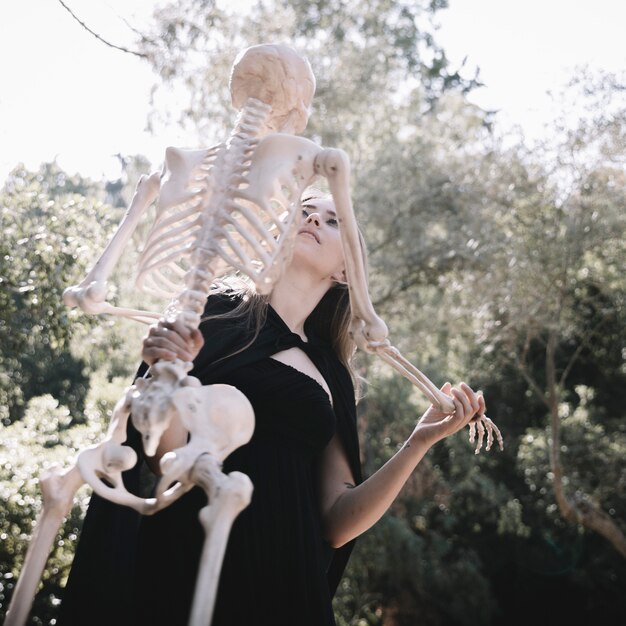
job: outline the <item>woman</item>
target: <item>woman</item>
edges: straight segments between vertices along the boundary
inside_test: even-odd
[[[181,325],[162,322],[150,328],[141,353],[146,364],[177,358],[195,361],[192,373],[205,384],[222,383],[234,385],[246,394],[255,411],[255,432],[250,442],[235,451],[224,463],[224,472],[243,471],[254,483],[252,502],[234,521],[222,568],[212,626],[244,626],[255,623],[276,626],[333,626],[334,622],[331,601],[355,539],[383,515],[430,446],[467,425],[474,416],[485,411],[484,399],[463,382],[452,388],[448,383],[441,389],[454,399],[456,410],[451,417],[430,406],[401,450],[371,477],[361,482],[355,418],[355,395],[349,362],[356,349],[348,334],[350,313],[341,242],[332,199],[311,196],[303,201],[304,222],[297,236],[292,261],[267,299],[251,294],[224,292],[210,295],[201,331],[190,332]],[[204,535],[196,515],[207,499],[198,488],[154,516],[141,519],[137,536],[138,552],[131,596],[135,624],[187,624],[198,560]],[[146,460],[155,474],[159,472],[158,462],[165,452],[184,445],[188,433],[175,424],[163,436],[156,456]]]

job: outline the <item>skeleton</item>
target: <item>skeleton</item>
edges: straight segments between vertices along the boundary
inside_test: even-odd
[[[241,112],[228,141],[203,150],[166,149],[164,171],[142,178],[116,233],[83,282],[64,291],[64,302],[92,314],[115,314],[146,323],[162,318],[164,313],[116,307],[106,301],[107,280],[146,209],[158,198],[156,217],[141,256],[136,286],[144,292],[170,300],[164,317],[183,321],[189,329],[198,328],[212,282],[234,270],[251,278],[260,294],[268,294],[290,260],[301,217],[300,197],[318,175],[327,179],[339,221],[352,314],[351,333],[358,348],[382,358],[417,387],[435,405],[448,414],[455,411],[453,402],[389,343],[387,326],[374,310],[369,295],[349,189],[349,161],[343,150],[323,148],[295,134],[304,131],[316,83],[308,61],[286,46],[260,45],[245,49],[234,62],[230,82],[233,106]],[[254,413],[245,395],[229,385],[202,386],[199,380],[187,375],[193,364],[178,360],[155,363],[150,370],[151,377],[137,379],[116,405],[105,440],[80,452],[74,464],[66,471],[54,466],[42,479],[43,507],[7,616],[6,626],[24,625],[51,544],[79,486],[87,482],[99,496],[149,515],[163,509],[197,484],[206,491],[208,503],[199,515],[206,534],[189,624],[206,626],[211,620],[220,568],[232,522],[250,501],[253,487],[248,477],[240,473],[222,474],[221,463],[233,450],[249,441],[254,429]],[[136,452],[123,444],[130,414],[148,456],[154,456],[161,436],[175,418],[190,432],[188,444],[164,455],[160,462],[162,473],[154,498],[144,499],[126,491],[121,473],[137,464]],[[470,442],[478,430],[477,454],[487,433],[487,450],[491,449],[494,434],[502,448],[501,433],[489,418],[482,414],[470,426]]]

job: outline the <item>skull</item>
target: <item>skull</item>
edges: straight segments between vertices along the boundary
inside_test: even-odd
[[[272,110],[267,123],[269,130],[273,132],[300,133],[305,129],[309,115],[309,109],[315,90],[316,83],[309,61],[287,45],[261,44],[246,48],[238,55],[233,64],[229,83],[233,106],[238,110],[242,108],[248,98],[255,98],[271,106]]]

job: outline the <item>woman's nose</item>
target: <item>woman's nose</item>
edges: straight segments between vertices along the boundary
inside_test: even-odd
[[[309,223],[313,223],[317,226],[319,227],[321,222],[321,218],[319,214],[320,213],[314,212],[310,214],[309,214],[304,222]]]

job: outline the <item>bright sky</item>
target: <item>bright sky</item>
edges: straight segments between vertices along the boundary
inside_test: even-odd
[[[193,137],[183,136],[177,128],[156,138],[146,132],[149,92],[154,79],[147,65],[137,58],[105,46],[81,28],[56,0],[3,0],[0,7],[0,183],[19,161],[35,169],[41,162],[56,159],[64,169],[97,178],[118,173],[113,154],[144,154],[158,167],[167,145],[194,147]],[[450,8],[439,13],[440,27],[437,38],[452,62],[459,63],[467,56],[467,75],[478,65],[485,85],[471,96],[474,102],[486,108],[499,110],[504,125],[519,124],[530,138],[536,138],[551,115],[546,91],[564,82],[578,64],[613,71],[626,70],[626,41],[624,34],[626,3],[614,0],[449,0]],[[132,34],[120,16],[140,30],[143,22],[157,3],[152,0],[64,0],[89,26],[115,44],[132,46]]]
[[[467,55],[467,76],[473,75],[474,68],[480,67],[480,79],[486,86],[471,93],[470,99],[485,109],[499,110],[500,121],[504,126],[519,125],[529,139],[537,139],[543,132],[543,125],[550,122],[554,114],[547,92],[552,89],[557,90],[574,75],[575,68],[587,65],[591,68],[615,72],[626,72],[626,3],[618,0],[449,0],[450,9],[440,12],[438,20],[441,25],[437,38],[451,62],[460,64]]]

